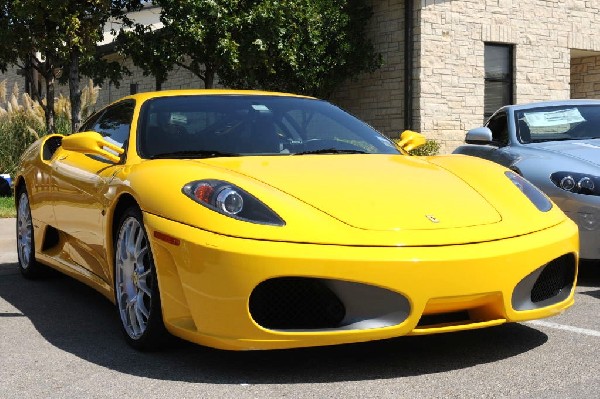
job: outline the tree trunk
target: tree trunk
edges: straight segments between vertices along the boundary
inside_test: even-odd
[[[46,128],[48,134],[55,133],[56,131],[54,116],[54,104],[55,90],[54,86],[55,80],[53,68],[49,68],[47,73],[45,77],[46,85],[46,105],[45,110]]]
[[[81,94],[79,68],[79,49],[73,48],[70,55],[69,78],[70,101],[71,107],[71,131],[76,133],[79,129],[81,124]]]
[[[158,78],[160,77],[155,77],[155,87],[156,91],[161,91],[162,89],[162,79]]]
[[[214,88],[214,84],[215,72],[213,68],[207,66],[206,68],[204,81],[205,83],[205,89],[210,89]]]

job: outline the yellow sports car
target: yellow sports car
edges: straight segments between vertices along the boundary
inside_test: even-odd
[[[458,155],[426,157],[407,156],[407,150],[424,142],[422,135],[406,131],[398,145],[327,101],[287,94],[249,91],[195,91],[140,93],[115,102],[87,120],[78,134],[44,136],[25,152],[15,181],[19,267],[25,277],[39,277],[45,264],[83,281],[116,303],[126,341],[138,350],[160,347],[168,333],[204,345],[226,349],[272,349],[349,343],[401,336],[466,330],[556,315],[572,305],[577,272],[578,252],[577,227],[542,193],[518,175],[489,161]]]

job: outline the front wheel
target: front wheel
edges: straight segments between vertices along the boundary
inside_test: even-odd
[[[16,227],[17,249],[19,269],[23,276],[29,279],[34,279],[40,277],[43,272],[43,266],[38,263],[35,258],[34,229],[30,207],[29,198],[26,190],[23,188],[17,192],[17,210]]]
[[[115,241],[115,298],[125,338],[132,347],[139,350],[152,350],[159,349],[165,341],[167,333],[162,320],[161,303],[155,267],[141,212],[138,207],[129,207],[121,218]]]

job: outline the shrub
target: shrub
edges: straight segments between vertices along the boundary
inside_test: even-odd
[[[45,118],[42,105],[32,100],[27,93],[20,94],[16,83],[8,101],[5,80],[0,83],[0,173],[7,173],[14,176],[21,154],[32,143],[40,137],[46,135]],[[70,103],[68,99],[60,94],[55,103],[55,126],[57,133],[66,135],[71,133]],[[98,96],[98,89],[91,82],[82,90],[82,117],[86,118],[93,108]]]
[[[427,139],[426,143],[422,146],[416,148],[410,151],[410,155],[419,156],[429,156],[438,154],[441,146],[440,143],[435,140],[431,139]]]
[[[425,144],[410,151],[409,150],[409,154],[415,156],[429,156],[438,154],[441,146],[440,143],[435,140],[431,139],[427,139]],[[399,138],[392,139],[397,143],[401,140]]]

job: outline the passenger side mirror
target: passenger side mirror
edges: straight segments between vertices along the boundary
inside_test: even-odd
[[[77,152],[89,155],[97,155],[103,157],[116,164],[120,162],[120,155],[124,153],[123,149],[117,145],[106,140],[103,136],[96,132],[90,131],[71,134],[62,139],[62,148],[66,150]]]
[[[396,141],[396,145],[403,151],[408,152],[412,150],[425,144],[426,140],[425,136],[419,133],[410,130],[406,130],[400,135],[400,139]]]
[[[469,144],[494,144],[493,141],[492,134],[491,130],[487,127],[480,127],[469,130],[466,135],[465,142]]]

